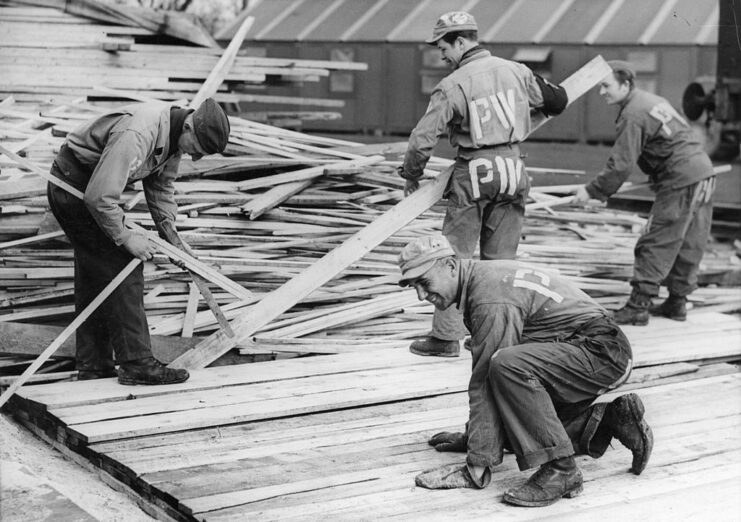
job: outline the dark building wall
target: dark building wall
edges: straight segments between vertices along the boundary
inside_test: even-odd
[[[272,57],[329,60],[333,49],[350,50],[354,61],[368,63],[368,71],[349,73],[354,76],[352,92],[337,92],[332,89],[328,78],[290,86],[271,86],[267,94],[345,100],[345,107],[340,109],[305,106],[270,106],[263,104],[250,104],[241,108],[245,111],[285,110],[328,110],[340,112],[343,119],[328,121],[306,121],[303,128],[308,131],[381,132],[388,134],[404,135],[410,132],[426,108],[429,100],[429,86],[450,71],[425,64],[424,53],[431,48],[418,43],[357,42],[248,42],[246,47],[265,47],[265,56]],[[638,84],[665,97],[676,107],[681,108],[681,97],[686,85],[700,76],[715,74],[715,48],[704,46],[642,46],[636,45],[612,46],[562,44],[548,46],[552,52],[545,64],[528,64],[534,69],[541,67],[553,82],[560,82],[599,53],[606,59],[629,59],[638,65]],[[531,138],[536,140],[608,142],[614,138],[615,110],[600,99],[597,89],[593,89],[560,116],[538,130]],[[521,45],[486,45],[493,54],[511,59]]]

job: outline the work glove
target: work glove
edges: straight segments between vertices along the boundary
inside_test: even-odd
[[[586,204],[591,198],[584,185],[577,187],[572,202],[573,204],[582,206]]]
[[[181,250],[188,254],[192,257],[196,258],[195,254],[188,244],[180,239],[178,244],[175,245]],[[182,269],[186,271],[187,267],[183,261],[173,258],[169,258],[170,262]]]
[[[144,261],[150,260],[156,252],[156,248],[145,235],[137,232],[132,232],[128,239],[123,243],[123,247],[134,257]]]
[[[432,446],[438,451],[443,452],[467,452],[467,436],[465,433],[457,432],[440,432],[431,437],[428,442]]]
[[[404,191],[405,198],[407,196],[408,196],[414,192],[419,188],[419,184],[418,180],[406,180]]]

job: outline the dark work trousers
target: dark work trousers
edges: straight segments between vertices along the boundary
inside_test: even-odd
[[[143,303],[144,277],[141,263],[76,331],[76,365],[78,370],[107,371],[114,369],[113,353],[119,363],[145,358],[152,355],[148,325]],[[51,210],[73,246],[75,267],[74,274],[75,308],[78,315],[116,277],[131,260],[132,256],[122,247],[117,247],[99,227],[81,199],[50,183],[46,189]],[[84,187],[70,183],[72,177],[63,173],[55,162],[50,173],[84,191]]]
[[[611,431],[602,421],[606,404],[592,404],[597,397],[627,381],[632,368],[632,352],[629,342],[621,330],[609,318],[601,317],[589,322],[570,338],[559,342],[531,343],[518,345],[499,350],[492,356],[489,367],[489,376],[495,408],[498,412],[506,438],[516,456],[520,470],[530,469],[552,460],[577,454],[587,454],[597,459],[605,452],[611,440]]]
[[[658,295],[660,285],[664,283],[672,295],[687,296],[696,289],[699,267],[709,238],[712,221],[713,203],[712,198],[716,180],[714,176],[687,187],[657,193],[645,231],[636,244],[634,251],[635,258],[633,279],[631,283],[638,291],[652,297]]]
[[[515,259],[522,229],[526,202],[529,190],[529,178],[520,158],[519,146],[506,146],[474,151],[470,160],[457,159],[446,193],[448,201],[442,232],[459,258],[471,260],[478,244],[481,260],[506,259]],[[467,332],[460,311],[454,306],[444,310],[435,309],[433,317],[432,336],[442,340],[459,340],[464,338]],[[491,162],[477,167],[475,177],[472,173],[471,163],[482,160]],[[488,172],[487,165],[492,165],[493,169]],[[517,161],[521,166],[518,172]]]

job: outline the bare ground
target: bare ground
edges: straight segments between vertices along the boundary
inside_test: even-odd
[[[69,522],[73,521],[148,522],[155,520],[139,508],[133,498],[110,487],[100,479],[97,473],[82,466],[71,460],[29,431],[8,415],[0,414],[0,519],[4,522],[28,522],[32,521]]]

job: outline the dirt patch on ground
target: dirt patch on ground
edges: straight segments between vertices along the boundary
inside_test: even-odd
[[[155,520],[142,511],[132,498],[111,488],[101,480],[96,473],[72,461],[9,417],[3,413],[0,417],[0,519],[4,522],[26,522],[30,520],[62,522],[81,521],[149,522]]]

